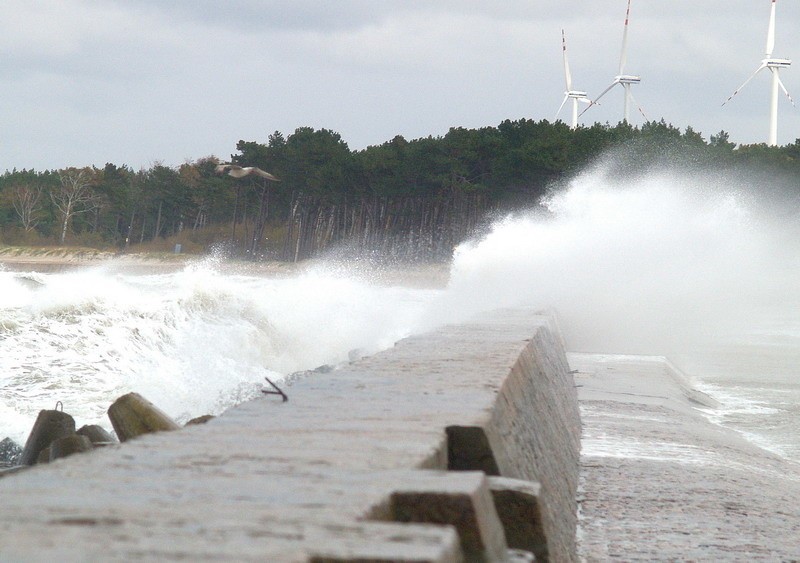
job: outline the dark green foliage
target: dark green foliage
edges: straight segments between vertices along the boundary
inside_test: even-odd
[[[692,167],[780,175],[782,186],[797,190],[800,176],[800,140],[784,147],[733,144],[725,130],[711,136],[708,142],[690,127],[683,131],[661,120],[634,127],[628,124],[582,126],[572,130],[563,123],[522,119],[476,129],[454,127],[443,136],[408,140],[401,136],[362,150],[351,150],[338,133],[327,129],[299,128],[286,137],[276,130],[265,142],[239,140],[231,162],[243,166],[254,166],[278,176],[281,182],[271,182],[254,175],[237,179],[215,171],[218,161],[214,156],[183,164],[176,169],[160,164],[136,172],[124,165],[107,164],[90,170],[92,196],[69,225],[68,242],[100,241],[117,248],[203,230],[214,233],[215,240],[229,241],[232,249],[256,257],[268,249],[272,256],[296,259],[357,236],[359,249],[370,243],[399,255],[412,251],[400,249],[398,240],[412,241],[416,248],[445,252],[494,208],[535,204],[544,193],[607,154],[611,173],[630,178],[659,166]],[[11,170],[0,176],[0,229],[6,242],[13,239],[57,240],[62,224],[50,196],[59,186],[60,171]],[[21,213],[22,196],[41,191],[42,196]]]

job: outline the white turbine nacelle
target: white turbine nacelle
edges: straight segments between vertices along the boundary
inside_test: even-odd
[[[575,99],[579,101],[589,101],[587,92],[582,91],[578,91],[572,90],[574,91],[568,91],[564,93],[568,98]]]
[[[792,61],[788,59],[765,59],[761,62],[763,66],[769,68],[786,68],[791,67]]]
[[[631,75],[620,75],[615,78],[615,82],[623,84],[638,84],[641,82],[641,78],[639,76]]]
[[[794,101],[779,76],[780,70],[791,66],[791,60],[772,57],[775,44],[776,0],[771,0],[771,8],[765,52],[766,57],[762,60],[760,65],[752,75],[723,102],[723,106],[730,101],[763,69],[768,69],[771,74],[771,84],[769,118],[769,132],[767,144],[771,146],[777,145],[777,106],[779,94],[779,90],[782,90],[794,107]]]

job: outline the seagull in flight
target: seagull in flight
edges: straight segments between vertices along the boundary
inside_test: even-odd
[[[242,178],[251,175],[256,175],[271,181],[280,181],[280,179],[273,175],[257,167],[243,167],[238,165],[227,163],[229,164],[219,164],[215,167],[215,171],[220,174],[225,173],[235,178]]]

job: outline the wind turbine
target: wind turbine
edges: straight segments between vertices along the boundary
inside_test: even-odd
[[[765,56],[760,65],[752,75],[723,102],[723,106],[732,99],[762,70],[766,68],[772,73],[769,122],[769,132],[768,145],[773,146],[777,145],[777,114],[778,92],[779,86],[794,107],[794,101],[779,77],[779,70],[791,66],[791,60],[772,57],[775,44],[776,0],[771,0],[771,10],[765,52]]]
[[[571,128],[574,129],[577,127],[578,114],[578,102],[590,104],[594,103],[587,97],[587,92],[572,89],[572,80],[568,60],[565,36],[565,32],[562,28],[562,41],[563,61],[566,86],[565,96],[556,114],[554,121],[558,119],[558,117],[568,100],[572,100],[571,117]]]
[[[647,118],[642,109],[636,103],[631,90],[632,84],[640,84],[641,78],[637,75],[625,74],[625,67],[627,60],[627,47],[631,0],[628,0],[624,26],[623,39],[618,73],[614,78],[612,82],[595,100],[592,105],[596,104],[601,98],[613,88],[618,85],[622,85],[624,92],[623,117],[624,122],[629,122],[631,102],[636,104],[639,111],[646,120]],[[586,108],[583,113],[590,108]]]

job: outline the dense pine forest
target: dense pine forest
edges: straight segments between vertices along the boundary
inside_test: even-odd
[[[788,146],[733,145],[724,131],[705,139],[690,128],[684,131],[663,122],[650,122],[641,126],[597,124],[572,130],[563,123],[521,119],[479,129],[452,128],[445,136],[407,140],[400,136],[364,150],[351,150],[338,133],[325,129],[300,128],[287,136],[275,131],[266,141],[240,141],[233,156],[221,160],[243,167],[256,167],[277,177],[277,182],[254,173],[236,178],[221,168],[219,158],[207,157],[175,168],[157,164],[148,169],[134,170],[124,164],[56,170],[10,170],[0,178],[0,243],[7,245],[74,245],[122,251],[169,251],[179,244],[183,252],[204,252],[216,247],[241,258],[298,261],[338,248],[406,260],[446,260],[455,245],[482,225],[493,212],[534,204],[546,191],[610,152],[619,174],[628,175],[661,164],[724,170],[777,171],[800,191],[800,140]]]

